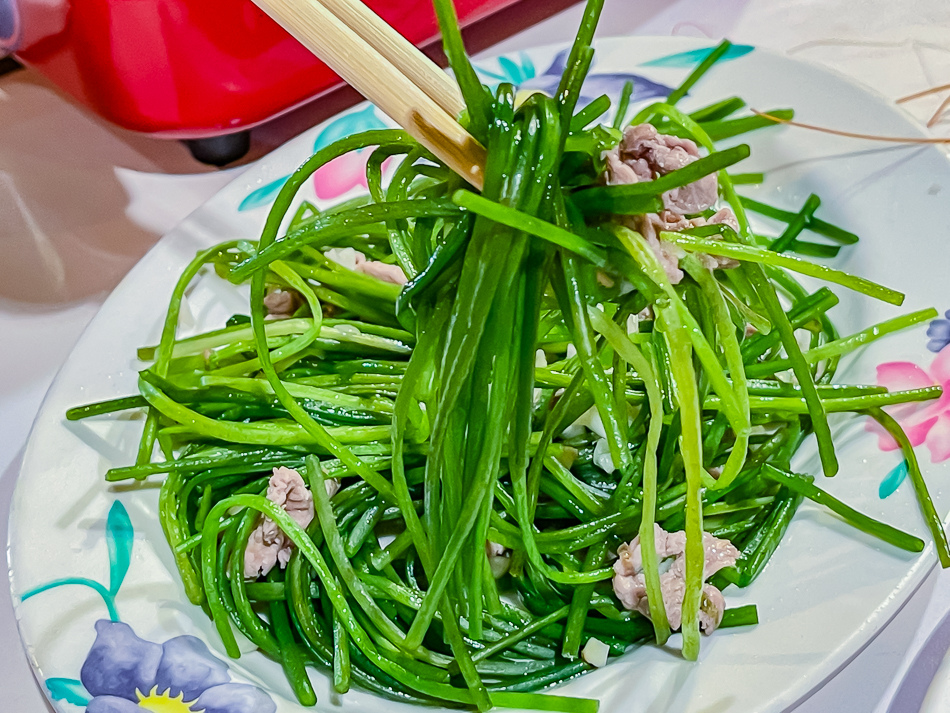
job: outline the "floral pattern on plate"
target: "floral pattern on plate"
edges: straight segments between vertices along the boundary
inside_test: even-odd
[[[227,664],[213,656],[204,642],[194,636],[182,635],[171,638],[160,644],[137,637],[130,625],[120,620],[116,599],[130,565],[134,534],[131,520],[123,504],[116,499],[110,508],[106,523],[106,539],[109,558],[109,586],[85,577],[64,577],[33,588],[21,596],[21,602],[53,589],[65,586],[83,586],[94,590],[102,599],[110,618],[95,622],[96,638],[81,667],[79,679],[50,676],[45,682],[51,699],[86,707],[86,713],[274,713],[277,705],[261,688],[232,681]]]
[[[931,321],[927,331],[928,340],[927,347],[930,351],[939,352],[950,344],[950,309],[944,313],[944,318],[938,318]]]
[[[227,664],[212,656],[205,643],[193,636],[181,635],[159,644],[140,639],[126,623],[101,620],[96,623],[96,639],[81,669],[80,679],[90,698],[87,704],[87,713],[225,713],[275,713],[277,704],[258,687],[231,681]]]
[[[882,363],[877,366],[877,384],[892,390],[900,390],[924,388],[936,385],[943,387],[943,394],[937,400],[904,404],[888,410],[904,430],[912,446],[925,445],[929,451],[932,464],[950,459],[950,347],[950,319],[934,319],[930,324],[927,331],[928,340],[927,349],[938,352],[927,369],[910,361],[894,361]],[[909,474],[904,459],[883,478],[879,488],[879,497],[885,498],[892,494]],[[898,444],[875,420],[868,419],[865,429],[878,435],[878,447],[884,451],[898,450]],[[950,310],[944,314],[950,318]]]

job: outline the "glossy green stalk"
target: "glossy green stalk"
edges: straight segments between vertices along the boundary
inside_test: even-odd
[[[486,141],[492,116],[491,105],[488,93],[479,80],[475,70],[466,53],[459,23],[452,0],[432,0],[437,20],[444,50],[450,66],[454,73],[466,105],[469,117],[469,130],[476,139]]]
[[[341,587],[318,549],[306,533],[281,507],[261,496],[235,495],[221,500],[212,508],[205,525],[202,542],[202,571],[206,582],[213,581],[217,558],[216,547],[218,524],[222,514],[232,507],[243,507],[258,511],[275,522],[300,551],[314,569],[334,609],[339,615],[353,643],[379,668],[423,694],[447,701],[461,703],[472,703],[470,692],[425,678],[405,668],[381,653],[353,614]],[[217,591],[212,588],[207,590],[208,605],[217,630],[229,655],[236,658],[240,653]]]
[[[565,67],[574,68],[579,62],[583,53],[591,47],[597,25],[605,3],[604,0],[587,0],[581,22],[575,37]],[[566,94],[570,86],[570,75],[566,71],[562,76],[558,87],[556,96],[559,100]]]
[[[746,379],[747,370],[744,365],[740,346],[736,334],[736,328],[731,319],[727,305],[718,282],[711,271],[694,258],[686,258],[683,266],[699,285],[711,308],[718,339],[722,349],[733,386],[738,416],[737,422],[732,423],[735,436],[735,441],[727,460],[714,484],[709,485],[714,489],[722,489],[728,487],[735,479],[744,467],[751,429],[748,385]]]
[[[263,301],[265,289],[264,270],[259,270],[251,276],[250,314],[261,370],[273,389],[276,397],[306,434],[316,443],[338,458],[391,502],[396,501],[391,485],[356,456],[325,428],[314,420],[286,390],[275,368],[266,345],[266,330],[263,311]],[[314,170],[327,161],[350,149],[351,140],[344,139],[320,151],[293,174],[281,191],[268,217],[259,245],[262,251],[274,242],[281,220],[280,208],[294,195],[285,196],[288,186],[295,182],[299,185]],[[305,292],[304,297],[309,300],[313,315],[321,314],[322,310],[312,295]]]
[[[788,224],[786,228],[778,238],[771,242],[768,249],[780,253],[791,248],[795,245],[798,236],[807,226],[813,218],[814,214],[821,202],[819,197],[812,193],[806,200],[802,208]]]
[[[712,141],[722,141],[752,131],[775,126],[775,119],[754,115],[739,118],[711,121],[702,123],[702,127]],[[772,109],[768,111],[770,117],[782,120],[790,120],[794,118],[794,109]]]
[[[175,563],[178,569],[186,595],[192,604],[201,605],[204,596],[199,577],[189,557],[185,553],[178,551],[178,545],[184,541],[187,535],[186,527],[178,516],[179,497],[183,486],[183,479],[181,474],[176,471],[171,471],[162,485],[159,494],[158,509],[159,521],[165,536],[174,554]]]
[[[838,464],[827,416],[816,389],[814,378],[807,363],[804,359],[794,331],[779,301],[777,294],[762,265],[744,266],[743,272],[763,305],[773,325],[779,334],[787,355],[792,362],[793,370],[800,384],[807,403],[819,449],[819,454],[825,475],[832,476],[837,472]],[[733,208],[740,228],[738,236],[746,250],[755,251],[751,246],[754,240],[746,215],[726,172],[721,170],[719,177],[720,185],[724,196]],[[655,110],[686,129],[708,152],[713,150],[712,142],[699,125],[674,107],[660,104],[655,106]],[[764,250],[779,260],[789,258]]]
[[[340,694],[348,693],[350,687],[351,669],[349,636],[338,614],[334,610],[333,617],[333,689]]]
[[[608,111],[611,105],[611,99],[606,95],[602,95],[592,101],[574,115],[571,120],[570,129],[571,133],[581,131],[596,119]]]
[[[319,523],[326,543],[341,580],[349,591],[351,597],[363,610],[376,629],[394,644],[412,653],[416,647],[404,646],[405,634],[379,607],[376,602],[364,588],[347,555],[325,485],[323,472],[319,459],[314,456],[307,456],[306,467],[307,476],[311,484],[316,519]]]
[[[778,267],[836,284],[885,302],[899,306],[904,300],[904,294],[862,277],[851,275],[845,272],[823,265],[809,262],[793,256],[775,253],[768,250],[750,246],[692,237],[680,233],[662,232],[661,237],[691,252],[697,252]]]
[[[706,56],[678,87],[671,92],[667,98],[667,103],[674,106],[716,62],[725,55],[731,47],[731,43],[727,40],[723,40],[722,42],[709,52]]]
[[[885,336],[914,325],[932,320],[938,316],[937,309],[929,308],[894,318],[869,327],[849,336],[833,341],[803,352],[803,356],[808,363],[813,365],[823,360],[845,354]],[[789,359],[771,359],[767,361],[749,365],[746,370],[749,377],[756,378],[770,375],[791,368]]]
[[[623,128],[625,124],[625,119],[629,108],[630,102],[634,89],[634,82],[628,79],[624,84],[617,106],[613,122],[613,128],[619,130]]]
[[[705,550],[703,544],[702,509],[701,493],[703,468],[701,422],[695,373],[692,366],[692,347],[685,326],[680,322],[674,309],[668,307],[657,311],[658,328],[662,331],[670,349],[674,395],[678,407],[681,426],[680,447],[687,487],[685,506],[686,560],[685,587],[682,611],[683,656],[694,661],[699,654],[699,613],[704,575]]]
[[[823,407],[827,413],[854,412],[876,407],[882,407],[897,404],[932,400],[943,394],[940,385],[916,389],[883,393],[874,393],[857,396],[826,397],[822,399]],[[810,406],[804,397],[784,397],[750,396],[749,400],[752,411],[779,412],[799,414],[810,413]],[[721,401],[716,397],[708,397],[704,404],[704,408],[717,409],[721,408]]]
[[[299,644],[296,639],[290,620],[286,601],[273,601],[270,605],[271,620],[280,650],[281,663],[290,684],[298,701],[305,706],[312,706],[316,704],[317,698],[307,672],[303,653]]]
[[[584,375],[606,432],[608,446],[614,463],[620,470],[623,480],[631,477],[634,465],[625,437],[627,413],[620,413],[612,394],[611,385],[597,356],[596,344],[587,309],[586,296],[591,293],[585,279],[586,274],[574,256],[562,252],[561,257],[562,267],[555,289],[576,349]],[[593,591],[592,578],[574,590],[561,653],[569,658],[577,657],[581,644],[581,638]],[[606,553],[606,543],[601,543],[588,550],[581,573],[553,577],[547,569],[542,571],[556,582],[565,576],[582,577],[597,571],[608,574],[613,570],[601,567]],[[519,519],[524,525],[530,522],[526,505],[519,509]],[[529,549],[529,557],[541,558]],[[526,543],[531,535],[525,534]],[[605,578],[602,573],[598,578]]]
[[[593,328],[605,337],[617,354],[633,367],[643,381],[647,392],[650,411],[643,465],[641,523],[638,531],[641,544],[641,554],[652,623],[657,644],[662,646],[669,637],[670,631],[660,584],[659,568],[655,545],[655,518],[657,495],[657,463],[656,454],[663,426],[663,401],[652,360],[643,353],[616,324],[611,321],[598,309],[589,307]]]
[[[162,329],[159,345],[155,354],[155,361],[152,368],[158,376],[163,377],[167,375],[169,363],[172,356],[182,303],[186,289],[204,266],[223,253],[233,249],[237,246],[237,241],[232,241],[218,245],[201,252],[195,259],[190,262],[177,281],[172,293]],[[149,408],[136,457],[136,465],[150,463],[158,429],[158,412]]]
[[[662,201],[658,199],[663,193],[696,181],[706,176],[726,168],[746,158],[751,154],[748,145],[742,144],[720,151],[713,151],[708,155],[651,181],[644,181],[632,184],[589,187],[571,194],[573,203],[584,215],[609,214],[641,214],[647,212],[657,212],[662,209]]]
[[[924,518],[933,538],[935,547],[941,566],[945,568],[950,567],[950,545],[942,521],[937,513],[919,466],[913,447],[899,423],[889,414],[878,407],[868,409],[867,414],[875,419],[894,439],[899,445],[907,466],[908,473]]]
[[[814,232],[844,244],[856,244],[860,238],[855,234],[813,217],[808,222],[808,228]],[[747,197],[739,197],[741,205],[753,211],[774,219],[789,223],[795,218],[796,213],[782,210]]]
[[[607,257],[605,251],[596,247],[580,236],[558,227],[553,224],[464,190],[459,190],[453,194],[452,201],[461,207],[483,216],[492,221],[536,236],[585,258],[596,265],[603,267],[607,265]]]
[[[149,381],[149,372],[141,372],[139,379],[139,389],[148,402],[161,414],[182,425],[181,431],[194,433],[232,443],[268,445],[279,443],[286,446],[303,445],[319,445],[338,457],[344,443],[370,443],[386,437],[389,431],[387,426],[325,428],[317,424],[322,434],[318,436],[298,423],[289,423],[285,420],[263,421],[244,423],[222,421],[204,416],[172,400]],[[389,484],[373,471],[363,466],[354,466],[355,455],[340,459],[388,496],[392,490]],[[295,406],[305,418],[312,420],[301,407]]]
[[[743,414],[737,395],[725,375],[717,355],[709,344],[696,320],[670,282],[657,258],[639,234],[623,226],[612,226],[612,231],[630,255],[644,271],[647,277],[657,285],[677,313],[677,319],[683,323],[686,328],[697,356],[701,363],[713,389],[719,396],[729,417],[737,432],[742,432]]]
[[[299,227],[277,242],[261,244],[259,252],[238,264],[230,271],[229,278],[234,283],[243,282],[253,273],[272,261],[283,258],[306,245],[316,246],[331,245],[342,238],[358,235],[370,228],[393,220],[423,217],[459,217],[459,209],[446,200],[424,198],[355,207],[340,214],[324,213],[311,224]],[[372,145],[372,139],[361,138],[363,145]],[[333,144],[327,149],[334,148],[338,144]],[[313,167],[306,164],[308,170]],[[313,157],[320,157],[320,152]],[[325,160],[327,153],[320,160]]]
[[[731,97],[713,103],[689,113],[690,118],[697,122],[709,122],[719,120],[731,115],[746,106],[746,102],[738,97]]]
[[[783,472],[769,465],[764,465],[761,472],[764,476],[785,486],[790,490],[828,508],[858,529],[906,551],[919,552],[923,550],[924,543],[921,539],[874,519],[855,510],[828,493],[814,485],[811,478],[796,474]]]

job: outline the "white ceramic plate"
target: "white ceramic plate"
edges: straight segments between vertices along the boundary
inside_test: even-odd
[[[298,137],[258,163],[164,238],[128,275],[90,325],[52,387],[34,427],[12,506],[9,547],[14,599],[25,645],[58,710],[91,710],[124,712],[142,710],[137,704],[92,696],[79,679],[101,692],[106,684],[91,671],[114,671],[113,691],[135,698],[129,686],[148,689],[183,660],[193,672],[202,660],[216,675],[193,680],[188,694],[210,713],[244,713],[255,699],[260,710],[298,711],[279,666],[254,651],[223,668],[201,647],[182,647],[181,634],[197,635],[222,660],[221,646],[203,612],[186,603],[155,515],[156,487],[108,487],[101,478],[108,467],[131,463],[142,421],[107,419],[68,424],[62,416],[67,407],[135,392],[135,347],[156,342],[166,302],[178,273],[197,250],[225,239],[257,236],[276,185],[320,143],[382,122],[373,109],[364,106]],[[757,627],[719,632],[705,641],[699,663],[681,661],[674,648],[645,647],[562,688],[563,693],[599,697],[604,712],[772,713],[790,708],[846,664],[892,617],[935,563],[931,545],[920,556],[897,551],[843,525],[838,519],[806,503],[762,576],[745,591],[726,590],[729,605],[757,603],[761,622]],[[767,182],[744,192],[796,211],[811,191],[824,199],[819,215],[862,235],[860,246],[843,249],[835,264],[908,293],[901,310],[838,290],[842,303],[831,313],[844,334],[897,314],[928,306],[950,308],[946,284],[950,230],[945,218],[950,166],[936,148],[863,143],[786,127],[749,134],[754,153],[743,170],[766,170]],[[888,135],[920,135],[910,119],[883,99],[825,70],[741,46],[709,73],[682,104],[687,109],[737,94],[759,109],[793,106],[804,121]],[[859,509],[927,538],[908,483],[886,498],[879,497],[880,482],[900,462],[896,452],[883,452],[861,421],[836,421],[841,474],[820,484]],[[709,44],[690,40],[627,38],[599,43],[589,94],[616,93],[631,73],[642,98],[679,83]],[[874,383],[879,363],[900,362],[881,373],[904,378],[907,385],[950,378],[950,369],[938,367],[950,354],[930,351],[923,327],[877,342],[846,363],[847,379]],[[933,419],[917,429],[927,437],[919,455],[941,514],[950,508],[947,480],[950,415],[936,409]],[[482,64],[486,80],[505,78],[542,89],[554,82],[560,48],[542,48]],[[214,327],[240,307],[242,298],[211,277],[202,277],[189,293],[190,319],[199,327]],[[346,190],[359,191],[359,161],[338,163],[308,183],[300,198],[337,200]],[[358,692],[335,697],[322,674],[314,674],[320,710],[393,711],[405,707]],[[97,662],[86,661],[97,629],[114,648]],[[796,464],[801,471],[817,472],[814,451],[807,443]],[[190,707],[166,702],[168,712],[183,713]],[[940,336],[950,324],[937,323],[932,331]],[[935,351],[944,345],[939,338],[929,344]]]

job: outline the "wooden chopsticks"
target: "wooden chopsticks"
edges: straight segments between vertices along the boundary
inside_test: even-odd
[[[359,0],[254,0],[256,4],[365,97],[370,100],[454,171],[476,188],[482,189],[485,149],[455,120],[465,106],[458,87],[442,70]]]

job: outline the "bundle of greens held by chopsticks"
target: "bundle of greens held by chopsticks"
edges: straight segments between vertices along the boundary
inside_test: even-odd
[[[857,237],[814,217],[816,197],[794,214],[738,197],[730,169],[750,152],[745,144],[718,151],[712,141],[769,124],[758,117],[732,119],[744,102],[732,98],[684,115],[675,104],[728,46],[715,51],[667,101],[646,107],[630,122],[698,143],[706,155],[653,180],[606,186],[604,155],[620,143],[630,92],[623,92],[611,127],[596,123],[611,107],[607,96],[577,108],[601,1],[591,0],[556,97],[533,94],[518,105],[513,87],[502,83],[493,94],[480,84],[464,52],[449,0],[436,0],[446,48],[468,106],[466,126],[487,148],[484,189],[479,195],[401,130],[366,131],[320,150],[294,173],[275,201],[259,242],[225,242],[198,255],[178,281],[158,347],[141,349],[140,395],[71,410],[70,419],[141,407],[148,411],[137,463],[108,471],[109,482],[163,475],[159,515],[189,599],[212,616],[229,655],[239,655],[234,629],[282,664],[300,702],[315,703],[307,665],[330,671],[337,692],[355,685],[399,700],[468,707],[595,711],[597,701],[535,693],[591,669],[590,642],[616,657],[633,646],[666,641],[672,629],[660,591],[659,533],[683,533],[682,653],[696,659],[706,592],[703,532],[733,543],[739,558],[712,578],[717,587],[746,586],[761,572],[804,497],[823,504],[851,523],[899,548],[920,552],[923,541],[854,511],[788,465],[805,437],[815,435],[825,476],[837,469],[827,414],[845,411],[874,416],[901,444],[922,510],[944,567],[950,562],[947,542],[906,437],[881,407],[939,396],[939,387],[895,393],[873,386],[832,383],[840,357],[870,340],[934,317],[932,309],[905,315],[841,339],[827,315],[838,299],[827,286],[808,293],[791,275],[798,272],[898,305],[901,294],[795,255],[828,256]],[[664,208],[663,195],[717,175],[718,202],[734,211],[736,225],[698,220],[659,235],[684,274],[674,285],[656,250],[631,226]],[[184,290],[208,266],[233,283],[250,283],[249,316],[237,315],[218,330],[178,340],[176,332]],[[345,153],[367,149],[369,195],[321,212],[307,202],[286,221],[296,191],[315,170]],[[616,553],[638,537],[649,610],[623,607],[611,585]],[[305,527],[266,495],[273,468],[293,468],[306,479],[315,514]],[[245,576],[247,542],[265,517],[283,533],[290,559],[261,577]],[[326,251],[352,247],[379,265],[398,265],[409,281],[403,286],[339,265]],[[776,239],[751,233],[747,208],[788,223]],[[291,318],[266,320],[265,299],[275,290],[292,299]],[[754,606],[725,610],[722,627],[756,622]],[[803,230],[825,235],[831,243],[800,241]],[[398,165],[383,182],[383,163],[395,157]]]

